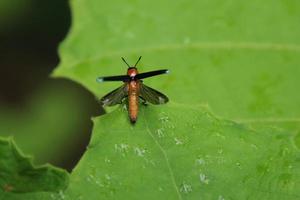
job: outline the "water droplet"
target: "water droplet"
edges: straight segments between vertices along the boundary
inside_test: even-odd
[[[160,129],[156,129],[158,130],[156,131],[159,138],[165,137],[164,136],[163,129],[161,127]]]
[[[187,193],[193,192],[192,191],[192,186],[188,184],[187,184],[184,182],[183,182],[180,187],[180,192],[188,194]]]
[[[144,157],[144,155],[146,152],[146,150],[138,147],[135,147],[134,150],[135,154],[140,157]]]
[[[182,141],[177,138],[174,138],[176,146],[177,145],[182,145],[184,143]]]
[[[164,188],[160,187],[157,189],[161,192],[164,190],[162,189]]]
[[[199,176],[200,182],[206,184],[210,183],[209,182],[209,181],[208,177],[204,174],[200,173]]]
[[[218,154],[222,154],[223,153],[223,149],[218,149]]]

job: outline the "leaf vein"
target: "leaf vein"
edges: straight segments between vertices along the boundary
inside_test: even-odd
[[[169,159],[167,155],[165,150],[163,148],[155,138],[151,132],[149,126],[147,122],[147,120],[144,120],[145,122],[147,132],[149,135],[153,140],[158,147],[162,153],[166,162],[168,170],[169,170],[169,173],[171,177],[172,183],[173,184],[179,199],[180,200],[182,200],[182,197],[177,186],[174,174],[172,169],[170,165]],[[146,111],[143,111],[144,119],[146,119],[145,117],[145,113],[144,112]]]

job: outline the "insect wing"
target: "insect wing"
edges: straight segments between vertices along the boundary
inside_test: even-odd
[[[123,81],[125,82],[130,80],[130,76],[126,75],[120,75],[118,76],[111,76],[103,77],[99,77],[95,80],[97,80],[97,82],[113,81]]]
[[[145,100],[153,104],[164,104],[168,102],[169,101],[168,97],[156,90],[141,83],[140,88],[140,96]]]
[[[122,103],[122,100],[128,95],[127,86],[126,84],[125,84],[120,87],[114,90],[107,94],[99,100],[103,103],[103,106],[114,106],[114,105]]]
[[[135,77],[138,79],[142,79],[158,75],[169,73],[169,70],[165,69],[163,70],[159,70],[147,72],[141,73],[136,75]]]

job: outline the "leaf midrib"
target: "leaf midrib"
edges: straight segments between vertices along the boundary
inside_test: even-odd
[[[182,200],[182,197],[177,186],[174,174],[169,162],[169,159],[167,155],[165,150],[163,148],[155,138],[151,132],[151,131],[147,122],[146,117],[144,109],[142,112],[144,116],[143,118],[146,126],[146,130],[149,135],[153,140],[155,144],[156,144],[163,155],[164,158],[167,165],[168,170],[171,177],[172,183],[176,191],[177,196],[178,194],[178,199],[181,200]]]

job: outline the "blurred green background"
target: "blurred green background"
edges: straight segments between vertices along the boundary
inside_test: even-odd
[[[33,155],[36,164],[48,162],[70,170],[79,160],[89,140],[91,132],[92,124],[90,120],[91,116],[99,115],[101,109],[96,102],[95,97],[78,84],[66,79],[54,79],[49,77],[52,71],[57,65],[59,61],[57,50],[59,44],[67,35],[71,22],[70,9],[67,1],[63,0],[50,0],[46,1],[32,0],[0,0],[0,75],[0,136],[13,136],[18,146],[27,154]]]

